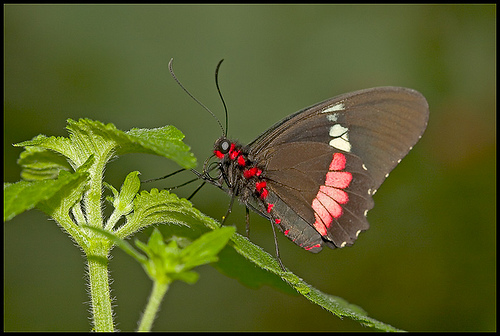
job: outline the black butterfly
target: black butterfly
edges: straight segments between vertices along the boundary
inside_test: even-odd
[[[224,130],[222,136],[214,142],[214,155],[206,161],[202,172],[192,171],[200,178],[218,187],[232,196],[231,203],[236,197],[247,207],[266,217],[297,245],[311,252],[319,252],[324,244],[331,248],[338,248],[353,245],[360,232],[368,229],[367,213],[374,205],[372,197],[388,175],[420,139],[427,125],[429,111],[426,99],[418,91],[400,87],[378,87],[344,94],[324,101],[295,113],[277,123],[249,144],[244,146],[228,139]],[[187,93],[174,74],[169,63],[169,67],[174,78]],[[216,161],[209,161],[215,157]]]

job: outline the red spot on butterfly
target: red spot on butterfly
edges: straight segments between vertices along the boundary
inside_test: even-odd
[[[314,248],[321,247],[321,244],[317,244],[309,247],[304,247],[304,249],[308,251]]]
[[[267,211],[269,214],[274,206],[274,204],[270,203],[267,205]]]
[[[261,192],[262,189],[266,187],[267,183],[264,181],[260,181],[262,182],[256,182],[256,185],[255,186],[257,191],[260,192]]]
[[[230,159],[233,160],[234,160],[240,155],[240,151],[239,150],[235,150],[235,145],[233,142],[230,147],[229,154]]]
[[[313,224],[316,230],[323,236],[327,236],[327,230],[331,225],[334,218],[336,219],[342,216],[343,212],[341,204],[346,204],[349,200],[348,194],[343,189],[347,188],[352,180],[352,173],[338,170],[344,170],[346,165],[346,159],[344,154],[340,153],[335,153],[329,166],[329,170],[335,170],[327,172],[325,179],[325,184],[321,186],[315,198],[312,202],[312,207],[315,212],[315,223]]]
[[[224,158],[224,154],[221,152],[217,150],[214,151],[214,152],[216,156],[220,159],[223,159]]]
[[[237,158],[240,153],[240,151],[230,151],[229,154],[230,159],[233,160]]]
[[[259,168],[255,167],[254,167],[244,170],[243,175],[244,173],[244,177],[248,179],[254,176],[259,176],[262,172]]]
[[[334,153],[333,158],[330,164],[329,169],[330,171],[341,170],[345,169],[346,161],[346,160],[345,156],[341,153]]]
[[[326,176],[325,185],[338,188],[342,188],[343,189],[348,187],[352,179],[352,174],[349,172],[330,172],[326,174]]]

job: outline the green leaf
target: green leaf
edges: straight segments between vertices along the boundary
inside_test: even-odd
[[[148,255],[148,260],[143,265],[147,273],[153,281],[168,284],[175,280],[181,280],[190,283],[196,282],[198,278],[198,274],[192,271],[194,267],[217,261],[217,254],[227,243],[230,237],[236,230],[232,227],[225,227],[206,233],[185,248],[180,248],[175,240],[173,240],[166,244],[159,230],[155,228],[146,245],[139,241],[136,241],[136,245]]]
[[[55,180],[47,180],[28,182],[30,181],[22,181],[12,184],[4,184],[4,221],[10,220],[17,215],[36,206],[41,202],[46,201],[53,197],[54,195],[73,182],[83,181],[89,175],[85,172],[78,172],[73,174],[62,171],[58,178]]]
[[[153,281],[165,284],[171,283],[182,270],[180,255],[181,251],[174,240],[166,244],[160,232],[155,228],[148,241],[147,245],[136,239],[135,243],[142,251],[146,253],[148,257],[147,261],[142,265],[148,275]]]
[[[126,223],[119,228],[116,232],[117,236],[124,238],[133,233],[150,225],[163,223],[190,226],[205,233],[208,230],[205,225],[204,220],[206,218],[185,199],[180,199],[175,195],[165,190],[159,191],[154,187],[150,192],[142,191],[137,195],[134,201],[134,211],[126,217]]]
[[[168,284],[174,280],[181,280],[191,284],[197,281],[199,275],[195,272],[191,271],[194,267],[217,261],[217,255],[220,251],[227,243],[235,231],[235,227],[223,227],[206,233],[184,248],[179,248],[175,239],[166,244],[163,237],[159,229],[155,228],[149,239],[147,245],[136,239],[135,243],[148,257],[147,259],[133,248],[129,243],[106,230],[85,225],[84,227],[90,230],[103,235],[142,264],[147,273],[153,281]]]
[[[251,268],[245,268],[245,272],[250,270],[252,276],[259,280],[244,279],[244,276],[251,277],[243,272],[230,275],[236,276],[244,283],[256,286],[263,284],[275,284],[278,278],[284,283],[293,288],[300,294],[312,302],[319,305],[339,317],[348,317],[357,321],[366,326],[386,331],[399,331],[396,328],[371,318],[360,308],[338,297],[323,293],[308,284],[293,273],[282,270],[274,257],[244,237],[236,233],[231,236],[230,246],[239,254],[259,267],[261,270],[257,271]],[[213,219],[200,213],[197,209],[193,208],[187,200],[179,199],[165,191],[160,192],[153,188],[150,194],[144,191],[136,198],[137,206],[142,203],[148,210],[140,215],[155,222],[163,220],[167,222],[189,226],[198,233],[201,224],[213,230],[220,227],[219,223]],[[223,259],[228,255],[223,253],[218,255],[221,260],[216,264],[216,268],[222,269],[225,274],[238,269],[241,260],[236,259],[237,264],[227,264]],[[169,205],[160,205],[161,202],[154,205],[154,201],[164,201]],[[267,278],[261,275],[263,271],[269,275]]]
[[[183,143],[182,140],[185,136],[180,131],[173,126],[169,125],[161,128],[149,129],[133,129],[125,133],[133,140],[134,145],[140,145],[140,152],[148,152],[145,150],[149,150],[151,154],[161,155],[174,161],[185,168],[192,168],[196,166],[196,160],[192,153],[189,152],[190,147]],[[119,153],[138,150],[132,145],[127,147],[125,146],[121,147]]]
[[[254,263],[241,255],[232,247],[228,245],[219,253],[219,261],[213,265],[218,271],[227,276],[234,278],[244,285],[253,289],[257,289],[265,285],[278,289],[283,292],[290,295],[299,295],[296,291],[278,276],[259,267]]]
[[[196,160],[186,144],[182,142],[184,135],[173,126],[154,129],[133,129],[127,132],[119,130],[111,123],[107,124],[83,118],[76,121],[69,119],[67,128],[70,133],[69,138],[59,137],[50,137],[39,135],[31,140],[13,145],[20,147],[35,146],[41,149],[50,150],[67,158],[71,166],[75,169],[85,162],[90,155],[99,155],[96,160],[105,163],[115,154],[136,153],[145,153],[159,155],[172,159],[184,168],[193,168],[196,164]],[[57,162],[54,155],[45,159],[39,155],[37,159],[42,168],[54,167]],[[32,170],[37,170],[29,161],[23,160],[27,165],[25,175],[33,174]],[[33,153],[27,153],[27,157]]]
[[[233,245],[237,252],[253,262],[258,266],[270,272],[279,276],[299,293],[312,302],[319,305],[340,318],[344,317],[348,317],[359,322],[363,325],[385,331],[401,331],[389,325],[371,318],[359,307],[351,304],[341,298],[324,293],[306,283],[306,282],[291,272],[282,270],[279,266],[275,258],[266,252],[261,248],[255,245],[245,238],[237,234],[232,236]]]
[[[72,171],[72,168],[64,157],[52,151],[35,146],[27,146],[20,156],[17,162],[23,169],[20,176],[25,180],[30,181],[48,179],[56,179],[60,170]]]
[[[53,181],[63,171],[75,171],[91,158],[95,157],[93,163],[87,170],[90,175],[90,190],[86,195],[85,204],[93,209],[87,214],[96,225],[100,225],[100,204],[102,177],[105,165],[115,153],[142,152],[170,157],[186,169],[195,165],[196,161],[188,146],[182,143],[184,135],[173,126],[150,130],[144,130],[134,129],[128,132],[119,131],[113,124],[106,124],[88,119],[81,119],[77,121],[68,119],[69,138],[61,137],[48,137],[44,135],[39,135],[29,141],[18,143],[13,146],[24,146],[25,150],[21,154],[18,162],[23,168],[21,175],[26,179],[32,181]],[[65,181],[61,180],[57,182],[47,182],[39,185],[22,183],[15,187],[9,185],[4,193],[5,197],[15,196],[15,199],[5,199],[4,216],[7,220],[24,211],[32,208],[42,200],[47,200],[59,190],[58,186]],[[108,224],[113,226],[121,216],[130,212],[132,208],[131,202],[140,186],[139,180],[130,176],[130,180],[125,182],[123,192],[119,197],[114,197],[116,211]],[[41,204],[41,208],[47,213],[51,213],[57,205],[54,201],[52,205]],[[19,200],[25,196],[21,191],[27,188],[26,199]],[[78,218],[82,219],[81,211],[76,209]],[[38,197],[31,195],[39,191]],[[62,217],[66,215],[61,211]]]
[[[385,331],[400,331],[398,329],[369,317],[360,307],[351,304],[341,298],[324,293],[306,283],[306,282],[291,272],[282,270],[275,258],[258,246],[249,241],[249,240],[235,232],[230,238],[232,242],[228,245],[245,258],[264,270],[281,278],[287,284],[293,288],[300,294],[312,302],[319,305],[333,314],[341,318],[348,317],[359,322],[363,325]],[[211,218],[200,213],[200,220],[211,229],[217,229],[220,224]]]
[[[207,233],[206,233],[182,250],[181,256],[184,261],[186,270],[203,264],[214,262],[218,260],[217,255],[227,243],[232,235],[236,232],[234,227],[225,226]]]
[[[115,227],[116,223],[120,220],[121,217],[130,213],[133,209],[133,202],[140,188],[140,181],[138,177],[139,172],[135,171],[128,174],[121,188],[119,193],[114,187],[106,183],[104,184],[113,192],[113,197],[106,198],[113,204],[114,210],[107,222],[105,226],[105,230],[110,230]]]
[[[138,177],[139,173],[137,170],[128,174],[120,190],[120,193],[118,199],[115,199],[115,205],[114,203],[115,208],[119,209],[124,208],[129,208],[137,194],[140,188],[140,181]],[[126,212],[128,210],[122,210],[122,212]],[[131,211],[131,206],[130,209]]]
[[[174,280],[179,280],[185,282],[189,284],[193,284],[196,283],[199,278],[199,274],[197,272],[193,271],[184,271],[180,273],[177,273],[174,278],[176,279]]]

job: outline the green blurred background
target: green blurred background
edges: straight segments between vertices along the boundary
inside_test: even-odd
[[[220,84],[230,113],[229,134],[246,144],[278,120],[302,108],[341,93],[382,85],[407,86],[424,93],[430,105],[430,121],[425,135],[408,157],[396,168],[375,197],[376,206],[368,215],[372,229],[362,234],[353,247],[310,255],[280,235],[279,240],[283,262],[308,283],[362,307],[374,318],[406,330],[496,330],[496,5],[389,5],[67,5],[5,5],[4,10],[4,181],[17,182],[20,170],[15,162],[21,150],[10,145],[41,134],[66,136],[66,119],[85,117],[113,123],[122,131],[135,127],[153,128],[171,124],[182,130],[200,163],[209,155],[220,130],[212,118],[179,88],[170,76],[166,65],[173,56],[176,74],[195,95],[223,119],[223,110],[213,82],[214,67],[221,58],[226,59],[220,71]],[[4,224],[4,331],[89,331],[89,319],[84,257],[71,240],[40,211],[29,211]],[[291,296],[266,286],[254,291],[206,266],[200,268],[201,278],[194,286],[176,282],[168,293],[153,330],[204,331],[316,331],[368,330],[348,319],[341,320],[299,296]],[[134,330],[151,288],[150,281],[136,262],[116,249],[110,265],[117,326],[124,331]],[[144,179],[162,176],[178,168],[164,158],[142,155],[127,155],[111,162],[106,169],[106,180],[118,188],[129,171],[140,170]],[[193,200],[196,206],[211,217],[222,218],[230,198],[218,189],[206,186]],[[251,217],[251,240],[273,253],[274,247],[269,223],[255,215]],[[229,219],[244,234],[244,208],[238,205]],[[188,173],[175,179],[152,184],[146,188],[172,186],[191,177]],[[177,192],[186,198],[193,189],[193,185]],[[152,230],[146,230],[137,236],[144,241]]]

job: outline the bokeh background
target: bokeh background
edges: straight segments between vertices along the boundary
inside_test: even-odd
[[[17,182],[20,170],[15,162],[21,150],[10,145],[41,134],[65,136],[66,119],[86,117],[116,124],[119,129],[152,128],[172,124],[182,130],[200,163],[211,153],[213,141],[221,134],[216,122],[175,84],[166,68],[170,58],[175,58],[174,69],[186,87],[223,119],[223,111],[212,77],[218,60],[225,58],[220,74],[220,84],[229,109],[229,134],[245,144],[286,115],[337,94],[375,86],[391,85],[415,88],[427,97],[430,107],[430,123],[421,141],[391,174],[374,198],[376,205],[368,217],[372,228],[361,235],[354,247],[308,254],[280,235],[279,240],[283,262],[311,285],[362,307],[374,318],[409,331],[496,331],[496,5],[91,5],[4,5],[4,181]],[[4,331],[89,331],[89,319],[84,257],[71,240],[42,213],[33,209],[4,224]],[[291,296],[268,286],[252,290],[216,271],[212,266],[199,267],[200,279],[194,286],[176,282],[169,290],[153,330],[188,331],[319,331],[368,330],[348,319],[341,320],[299,296]],[[124,331],[134,331],[152,285],[140,266],[120,251],[114,249],[111,269],[117,326]],[[118,188],[129,171],[140,170],[144,179],[162,176],[178,168],[164,158],[142,155],[127,155],[111,162],[106,169],[106,180]],[[214,187],[206,187],[192,200],[196,206],[211,217],[222,218],[230,198]],[[251,217],[251,239],[273,253],[274,247],[270,225],[256,215]],[[244,233],[244,207],[237,205],[229,221]],[[159,182],[145,187],[167,187],[191,178],[189,172],[175,179]],[[177,191],[180,196],[188,197],[194,186]],[[152,230],[146,230],[137,236],[144,241]]]

